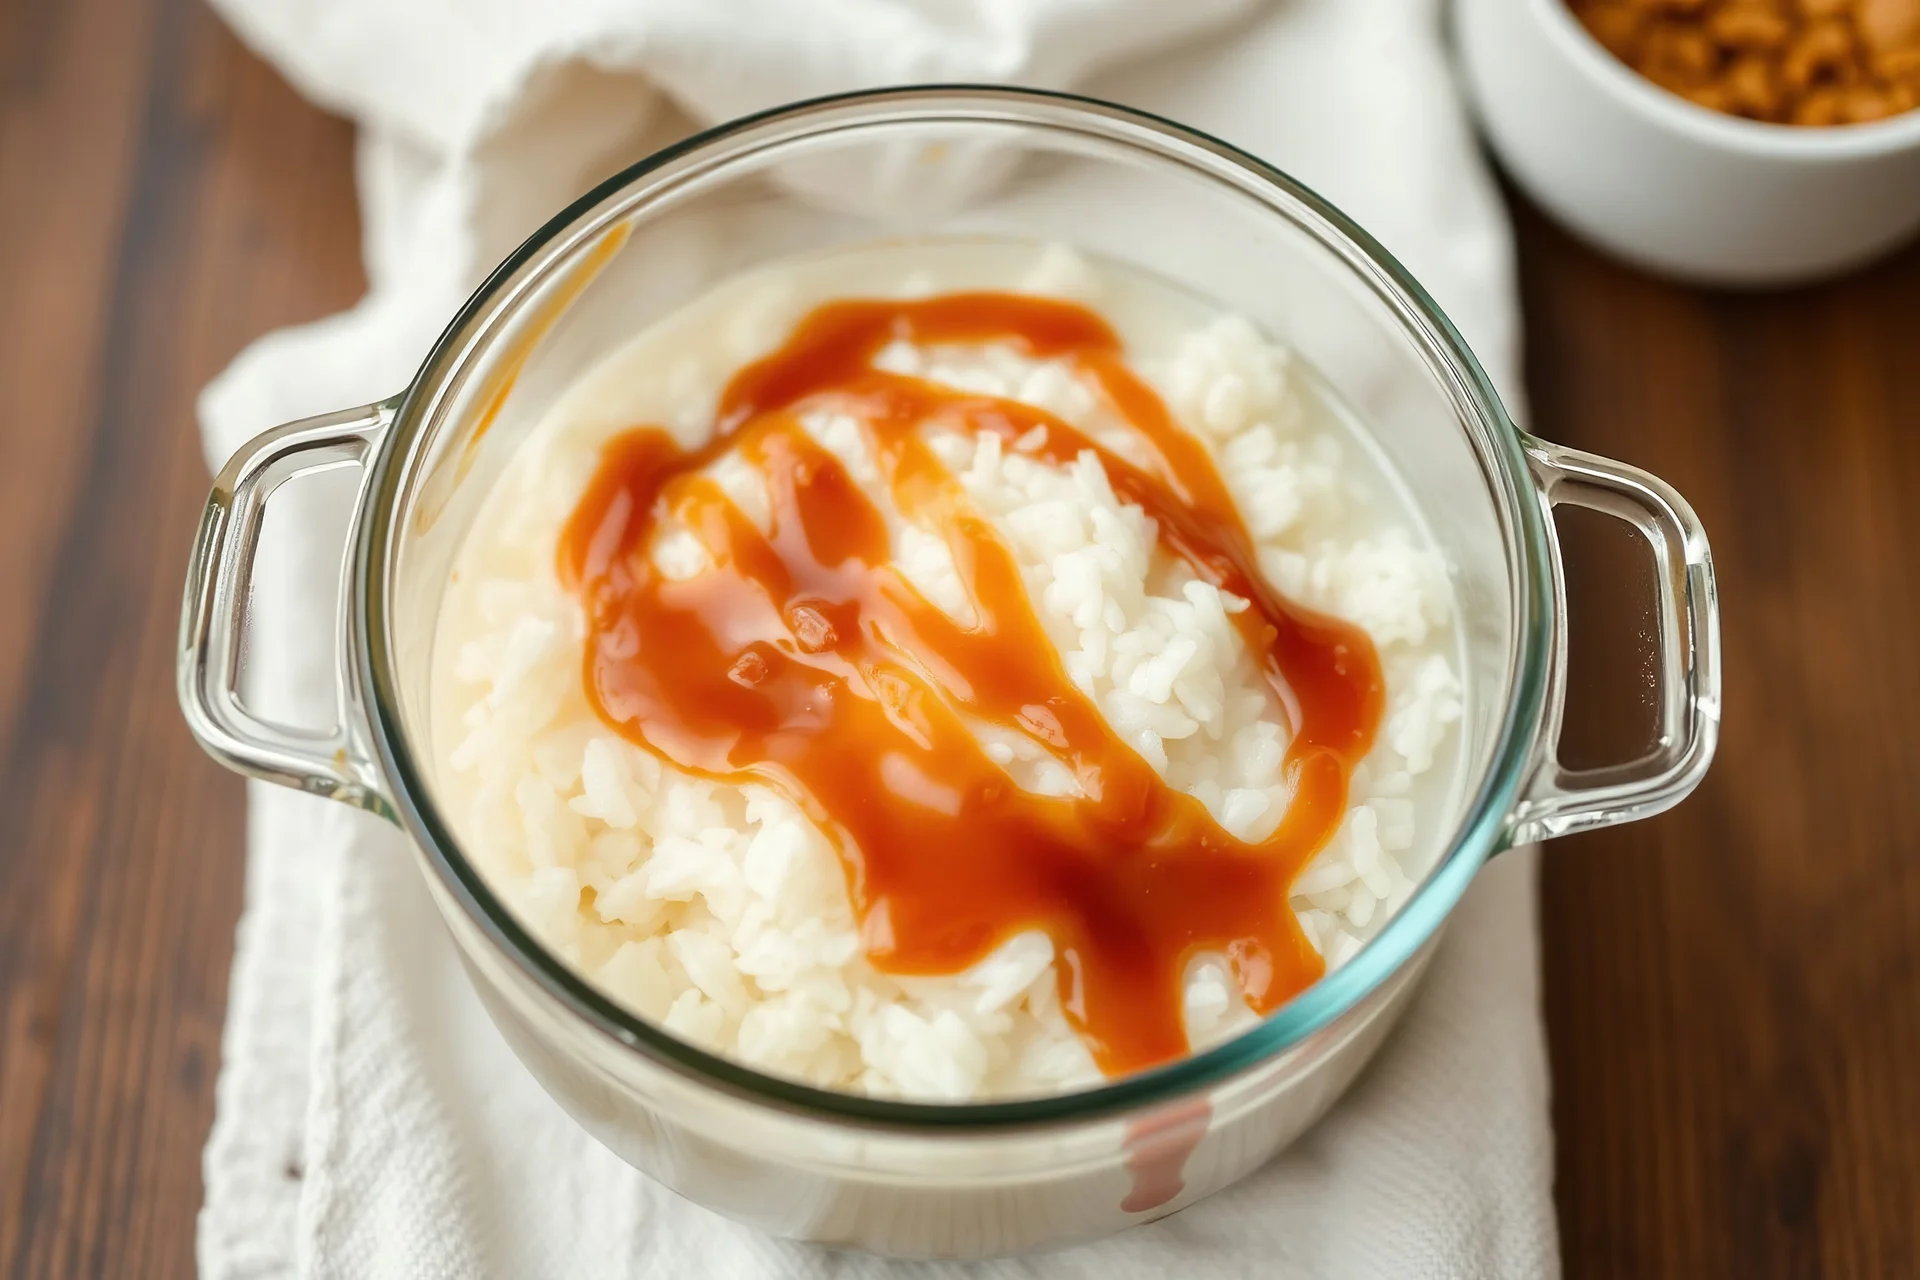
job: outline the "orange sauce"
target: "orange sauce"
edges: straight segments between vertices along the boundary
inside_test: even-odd
[[[1118,337],[1094,312],[1063,301],[973,292],[914,301],[838,301],[810,312],[779,350],[740,371],[722,394],[709,444],[683,452],[663,430],[638,428],[612,440],[563,534],[559,567],[588,614],[584,685],[601,718],[628,739],[683,769],[715,779],[760,781],[785,793],[828,837],[841,859],[867,957],[884,972],[947,975],[974,964],[1015,933],[1043,929],[1055,943],[1062,1006],[1106,1073],[1119,1075],[1184,1055],[1183,976],[1193,955],[1223,953],[1254,1009],[1270,1011],[1317,979],[1324,967],[1288,905],[1290,883],[1342,821],[1351,770],[1371,747],[1385,696],[1376,651],[1362,630],[1284,601],[1257,573],[1253,544],[1206,450],[1123,363]],[[924,440],[929,427],[1015,439],[1044,426],[1039,456],[1063,464],[1092,449],[1121,498],[1140,504],[1157,523],[1161,543],[1205,579],[1253,603],[1234,619],[1292,725],[1284,769],[1292,797],[1275,832],[1256,844],[1226,834],[1196,799],[1166,785],[1069,679],[1031,606],[1014,557]],[[1039,408],[873,369],[872,356],[895,338],[924,344],[1008,341],[1035,358],[1069,358],[1152,448],[1152,468],[1131,466]],[[965,626],[925,601],[893,567],[887,520],[862,488],[796,421],[802,407],[829,405],[862,421],[885,485],[901,516],[944,537],[977,617]],[[984,720],[1029,734],[1073,772],[1084,795],[1050,798],[1023,791],[986,755],[969,726]],[[700,469],[730,450],[764,476],[772,519],[763,534]],[[646,552],[655,525],[677,519],[707,546],[714,567],[684,582],[659,574]]]

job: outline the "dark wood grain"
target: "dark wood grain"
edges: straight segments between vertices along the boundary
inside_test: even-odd
[[[1534,423],[1540,434],[1652,468],[1689,494],[1709,527],[1719,564],[1728,654],[1726,730],[1716,771],[1696,798],[1660,820],[1559,842],[1544,862],[1543,925],[1566,1274],[1585,1277],[1909,1277],[1920,1275],[1920,943],[1920,660],[1920,250],[1820,288],[1749,297],[1656,282],[1596,257],[1517,203]],[[348,127],[303,103],[192,0],[0,0],[0,753],[0,1276],[191,1276],[193,1227],[241,879],[241,788],[191,746],[172,704],[172,649],[180,571],[207,481],[191,409],[195,390],[253,335],[345,306],[360,292]],[[1630,694],[1648,602],[1645,569],[1606,524],[1567,521],[1576,630],[1570,755],[1595,761],[1617,755],[1646,730],[1644,700]]]
[[[1920,1277],[1920,710],[1920,249],[1821,287],[1759,295],[1721,294],[1657,282],[1598,258],[1521,206],[1519,224],[1533,419],[1539,433],[1655,470],[1692,499],[1715,546],[1726,651],[1724,731],[1714,773],[1688,803],[1653,822],[1564,840],[1546,850],[1543,890],[1546,1001],[1554,1077],[1560,1208],[1568,1277]],[[1621,742],[1639,725],[1630,649],[1589,643],[1572,656],[1580,737]],[[1644,583],[1587,527],[1571,554],[1576,627],[1613,626],[1644,611]]]
[[[338,310],[361,292],[349,128],[303,104],[194,0],[5,0],[0,5],[0,767],[0,1104],[0,1276],[188,1277],[233,934],[242,894],[241,784],[202,756],[184,731],[171,689],[183,561],[208,483],[193,413],[196,391],[247,341],[270,328]]]

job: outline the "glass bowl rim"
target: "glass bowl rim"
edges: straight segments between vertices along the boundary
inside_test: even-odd
[[[438,337],[411,382],[390,404],[394,415],[370,467],[354,537],[349,641],[375,752],[398,820],[472,924],[543,995],[597,1035],[686,1080],[786,1113],[880,1129],[926,1132],[1001,1129],[1097,1119],[1182,1097],[1287,1052],[1358,1005],[1433,937],[1486,859],[1505,845],[1510,811],[1531,766],[1552,644],[1551,547],[1518,432],[1486,374],[1449,318],[1396,258],[1335,206],[1279,169],[1219,139],[1156,115],[1076,93],[974,84],[929,84],[828,95],[787,104],[717,125],[643,158],[605,180],[549,219],[492,272]],[[911,1101],[839,1092],[759,1071],[686,1042],[625,1009],[530,934],[461,851],[406,743],[385,616],[392,533],[408,514],[398,501],[410,454],[418,452],[427,405],[459,361],[469,331],[523,271],[565,264],[566,244],[543,264],[540,255],[601,212],[608,226],[630,215],[641,184],[669,165],[703,155],[716,167],[738,157],[727,150],[771,126],[786,126],[765,145],[787,144],[829,126],[854,127],[939,123],[1078,129],[1146,153],[1155,165],[1187,165],[1218,181],[1231,172],[1249,193],[1263,188],[1319,219],[1348,268],[1373,272],[1366,282],[1393,307],[1409,339],[1442,364],[1494,447],[1502,489],[1493,495],[1508,515],[1506,542],[1519,648],[1490,765],[1469,799],[1453,840],[1411,896],[1356,955],[1243,1034],[1198,1054],[1075,1092],[972,1102]],[[1195,161],[1204,154],[1223,167],[1209,172]],[[848,113],[881,112],[877,118],[837,119]]]

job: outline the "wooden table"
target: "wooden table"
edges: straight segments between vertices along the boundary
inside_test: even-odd
[[[1713,777],[1685,807],[1644,825],[1560,841],[1545,858],[1542,925],[1565,1265],[1569,1277],[1916,1277],[1920,1266],[1920,770],[1911,740],[1920,706],[1920,250],[1819,289],[1741,298],[1660,284],[1598,258],[1520,207],[1533,420],[1542,434],[1650,467],[1690,495],[1715,540],[1727,642],[1726,731]],[[243,864],[241,787],[192,746],[174,708],[172,668],[180,574],[207,480],[192,409],[195,391],[255,334],[342,308],[361,292],[348,126],[304,104],[193,0],[4,0],[0,19],[0,814],[0,1276],[188,1276]],[[1597,754],[1632,737],[1636,699],[1623,695],[1644,600],[1606,528],[1578,520],[1567,529],[1575,562],[1576,749]]]

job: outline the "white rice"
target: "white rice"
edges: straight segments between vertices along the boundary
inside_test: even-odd
[[[564,399],[523,447],[476,521],[449,587],[440,638],[440,783],[467,849],[541,940],[634,1011],[682,1037],[761,1069],[841,1090],[942,1100],[1072,1091],[1102,1078],[1058,1006],[1051,941],[1042,933],[1018,935],[973,969],[950,977],[890,978],[864,961],[838,858],[793,804],[766,786],[715,784],[683,774],[603,726],[581,689],[584,619],[553,573],[556,534],[592,471],[600,442],[620,424],[655,420],[688,434],[738,363],[772,345],[805,307],[834,295],[957,287],[1025,287],[1110,302],[1121,331],[1142,287],[1054,249],[1013,271],[1001,257],[943,278],[921,266],[904,286],[899,252],[856,269],[792,270],[724,287],[592,374],[600,393]],[[1450,813],[1445,794],[1461,709],[1448,570],[1369,455],[1335,423],[1319,392],[1246,322],[1228,316],[1190,326],[1137,365],[1181,420],[1211,445],[1274,585],[1292,599],[1364,626],[1380,649],[1390,705],[1375,750],[1356,772],[1346,822],[1294,885],[1292,907],[1330,967],[1344,963],[1407,896]],[[1117,499],[1092,455],[1058,468],[996,438],[939,435],[933,446],[1016,554],[1036,609],[1072,677],[1145,760],[1243,840],[1269,835],[1286,809],[1284,722],[1228,616],[1246,604],[1200,581],[1158,547],[1144,512]],[[1123,455],[1139,447],[1070,368],[997,346],[924,350],[895,343],[877,361],[885,367],[1042,406]],[[1219,958],[1201,958],[1186,975],[1186,1026],[1196,1050],[1231,1036],[1255,1020]],[[969,609],[944,542],[893,517],[897,563],[931,603],[960,617]],[[1044,794],[1072,794],[1074,776],[1024,734],[981,728],[989,753],[1019,785]],[[857,422],[821,408],[802,422],[860,480],[876,478]],[[691,577],[707,552],[686,530],[661,529],[649,552],[665,574]],[[766,518],[754,472],[724,459],[713,471],[749,518]]]

